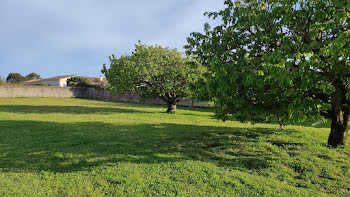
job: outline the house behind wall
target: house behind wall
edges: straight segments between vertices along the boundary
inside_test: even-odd
[[[23,85],[43,85],[52,86],[63,87],[67,87],[67,79],[77,76],[78,75],[65,75],[63,76],[59,76],[43,79],[36,79],[23,82]]]
[[[58,76],[44,79],[37,79],[26,81],[21,84],[25,85],[43,85],[52,86],[63,87],[67,87],[67,79],[78,76],[79,75],[66,75],[62,76]],[[90,82],[91,84],[96,85],[100,85],[102,86],[108,83],[106,80],[106,78],[103,78],[102,76],[100,77],[84,77],[87,78]]]

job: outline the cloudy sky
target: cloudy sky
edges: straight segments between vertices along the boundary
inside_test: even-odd
[[[182,50],[190,33],[196,31],[202,31],[204,23],[210,20],[202,14],[206,11],[222,10],[224,0],[0,0],[0,76],[4,77],[11,72],[18,72],[25,75],[31,72],[35,72],[45,77],[68,74],[77,74],[85,76],[101,76],[100,71],[104,63],[108,63],[108,57],[113,53],[117,56],[131,53],[134,44],[139,40],[146,44],[158,44]]]

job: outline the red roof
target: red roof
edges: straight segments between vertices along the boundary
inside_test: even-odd
[[[77,76],[79,75],[64,75],[62,76],[58,76],[49,78],[41,79],[36,79],[25,81],[23,82],[27,83],[31,83],[42,82],[44,80],[58,80],[71,77]]]
[[[44,79],[34,79],[33,80],[23,81],[25,82],[32,83],[39,82],[40,82]]]
[[[47,80],[57,80],[71,77],[77,76],[79,75],[65,75],[61,76],[58,76],[44,79]]]

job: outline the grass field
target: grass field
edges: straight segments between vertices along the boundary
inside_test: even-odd
[[[0,196],[160,196],[326,196],[330,195],[350,196],[350,143],[344,148],[330,149],[325,145],[330,129],[295,126],[288,126],[281,132],[278,125],[260,124],[251,125],[230,121],[224,123],[213,119],[211,110],[184,108],[180,108],[176,114],[166,114],[164,106],[157,106],[107,102],[79,99],[18,98],[14,99],[0,99]]]

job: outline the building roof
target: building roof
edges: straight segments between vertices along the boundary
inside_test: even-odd
[[[79,75],[61,75],[63,76],[58,76],[49,78],[41,79],[36,79],[25,81],[23,82],[26,83],[37,83],[41,82],[54,80],[58,80],[66,78],[78,76]],[[80,76],[83,77],[87,78],[90,82],[94,84],[101,83],[106,84],[108,83],[105,77],[90,77]]]
[[[57,76],[49,78],[41,79],[36,79],[25,81],[23,82],[26,83],[36,83],[45,81],[50,80],[58,80],[71,77],[77,76],[79,75],[63,75],[61,76]]]
[[[61,75],[63,76],[59,76],[48,78],[43,79],[45,80],[58,80],[71,77],[77,76],[79,75]]]
[[[106,79],[107,78],[102,77],[84,77],[86,78],[92,83],[102,83],[107,84],[108,83]],[[102,80],[100,79],[102,78]]]
[[[31,80],[25,81],[23,82],[30,83],[41,82],[43,79],[35,79]]]

